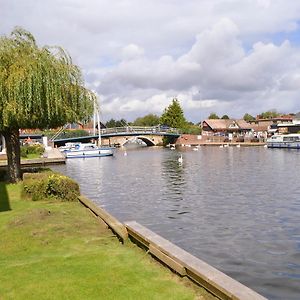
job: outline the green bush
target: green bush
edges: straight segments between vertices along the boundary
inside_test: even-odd
[[[196,125],[187,124],[183,129],[182,127],[182,133],[187,134],[189,134],[200,135],[202,130],[201,130],[200,126]]]
[[[41,156],[42,155],[44,151],[44,147],[42,145],[38,144],[34,144],[32,145],[27,145],[21,146],[21,157],[26,158],[28,157],[28,154],[35,154],[39,156]]]
[[[30,198],[34,201],[42,200],[53,199],[61,201],[76,201],[80,193],[78,184],[73,180],[66,176],[56,173],[48,172],[43,173],[27,173],[23,175],[23,196],[26,196]]]
[[[28,157],[27,152],[27,147],[25,146],[21,146],[20,150],[20,154],[22,158],[27,158]]]
[[[88,136],[89,134],[89,132],[85,130],[81,129],[76,129],[68,130],[70,129],[66,129],[60,133],[57,138],[57,139],[66,138],[71,138],[75,137]],[[49,139],[53,137],[53,136],[58,132],[54,130],[48,131],[43,131],[39,133],[41,134],[48,137]]]

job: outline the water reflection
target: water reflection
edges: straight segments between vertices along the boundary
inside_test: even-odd
[[[170,219],[177,219],[179,215],[189,213],[184,206],[184,191],[186,186],[185,182],[184,173],[184,164],[178,161],[178,155],[175,151],[172,156],[165,156],[165,158],[162,162],[161,177],[164,181],[162,193],[161,197],[163,202],[168,202],[165,204],[169,212],[167,216]]]
[[[197,151],[183,151],[183,165],[178,164],[179,152],[154,148],[127,151],[128,155],[124,157],[123,152],[118,152],[114,158],[75,160],[68,161],[66,166],[56,166],[62,171],[73,177],[80,183],[82,192],[106,209],[122,221],[135,220],[155,231],[173,242],[271,299],[298,299],[300,292],[299,284],[300,268],[300,183],[298,177],[300,165],[300,151],[273,150],[261,148],[218,148],[204,147]]]

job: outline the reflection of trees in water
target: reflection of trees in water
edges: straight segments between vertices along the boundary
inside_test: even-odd
[[[173,157],[168,157],[162,161],[162,178],[165,182],[164,187],[162,191],[162,200],[170,204],[169,211],[176,213],[176,215],[186,213],[180,210],[183,205],[184,195],[186,184],[184,170],[184,165],[178,164],[178,155],[172,156]],[[167,218],[177,218],[174,216],[170,216]]]
[[[181,186],[185,183],[184,180],[184,167],[183,165],[178,163],[178,158],[175,156],[162,161],[162,177],[167,180],[168,186],[177,188]]]

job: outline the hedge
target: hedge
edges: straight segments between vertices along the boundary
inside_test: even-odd
[[[38,144],[33,144],[35,145],[27,145],[21,146],[21,157],[26,158],[27,158],[28,154],[35,154],[41,156],[44,152],[44,147],[42,145]]]
[[[33,201],[54,199],[61,201],[77,201],[78,197],[80,194],[79,185],[73,180],[66,176],[57,173],[49,172],[42,173],[25,173],[23,176],[23,196],[31,198]]]

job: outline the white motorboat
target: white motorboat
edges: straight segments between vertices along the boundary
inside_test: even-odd
[[[79,143],[81,144],[76,144],[75,148],[73,148],[64,151],[66,158],[82,158],[97,157],[112,156],[114,153],[114,148],[110,147],[99,147],[92,143]]]
[[[58,151],[65,152],[69,150],[74,149],[77,147],[78,147],[78,145],[82,143],[79,142],[75,143],[69,142],[65,144],[65,145],[58,148],[60,150]]]
[[[296,149],[300,149],[300,134],[287,134],[283,135],[274,135],[271,137],[267,139],[267,147],[270,148],[285,148]]]

